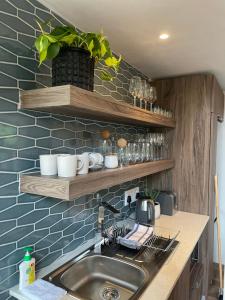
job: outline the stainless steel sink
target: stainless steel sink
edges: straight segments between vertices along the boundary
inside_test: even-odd
[[[93,300],[118,300],[116,299],[125,300],[130,299],[136,292],[140,288],[145,284],[147,277],[146,272],[138,266],[118,259],[100,255],[93,255],[85,257],[76,263],[75,263],[59,274],[56,278],[52,277],[52,282],[64,287],[73,295],[78,299]]]

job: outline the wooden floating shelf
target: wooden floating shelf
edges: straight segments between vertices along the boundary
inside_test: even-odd
[[[175,120],[173,119],[158,115],[123,102],[117,101],[108,96],[104,97],[94,92],[89,91],[70,85],[64,85],[55,87],[45,88],[21,92],[21,96],[20,109],[29,109],[43,111],[58,114],[67,115],[103,121],[146,126],[162,127],[175,128]]]
[[[38,173],[32,174],[25,174],[21,175],[20,188],[22,192],[57,198],[65,200],[71,200],[87,194],[96,192],[100,190],[114,186],[122,183],[166,170],[174,167],[174,161],[170,160],[162,160],[158,161],[150,162],[128,166],[123,168],[111,169],[92,172],[86,175],[81,175],[69,178],[53,176],[42,176]]]

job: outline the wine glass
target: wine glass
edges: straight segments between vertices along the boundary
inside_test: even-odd
[[[130,80],[129,90],[130,94],[133,96],[134,102],[133,100],[133,105],[136,106],[136,99],[141,88],[141,78],[138,76],[133,76]]]
[[[153,104],[156,102],[157,98],[156,88],[152,86],[150,86],[149,89],[149,99],[148,97],[150,104],[150,111],[153,111]]]
[[[146,82],[145,84],[144,93],[144,105],[145,103],[144,107],[146,111],[147,109],[147,104],[149,100],[150,96],[150,87],[149,83]]]
[[[142,101],[144,100],[144,96],[146,87],[146,80],[141,80],[141,85],[138,93],[138,97],[140,101],[140,108],[142,108],[142,103],[143,103]]]

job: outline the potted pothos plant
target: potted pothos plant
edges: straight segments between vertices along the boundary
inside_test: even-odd
[[[93,91],[94,81],[94,69],[96,64],[100,62],[97,67],[100,71],[100,75],[102,80],[110,81],[114,78],[112,74],[118,72],[121,60],[121,56],[117,58],[112,53],[108,40],[102,33],[86,32],[81,32],[75,29],[75,27],[69,26],[58,26],[52,29],[49,33],[45,31],[45,26],[50,24],[50,22],[41,23],[37,21],[41,31],[40,35],[35,39],[35,46],[39,54],[39,65],[41,65],[45,60],[50,59],[52,60],[52,86],[70,84],[92,91]],[[110,69],[115,71],[111,73]]]

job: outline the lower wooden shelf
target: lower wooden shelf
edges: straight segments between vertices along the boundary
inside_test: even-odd
[[[152,174],[160,172],[174,167],[174,161],[170,160],[161,160],[159,161],[149,162],[129,166],[122,168],[102,170],[96,172],[92,172],[86,175],[81,175],[69,178],[53,176],[42,176],[38,173],[26,174],[21,175],[20,186],[21,192],[34,194],[57,198],[68,201],[79,197],[85,195],[126,182]]]

